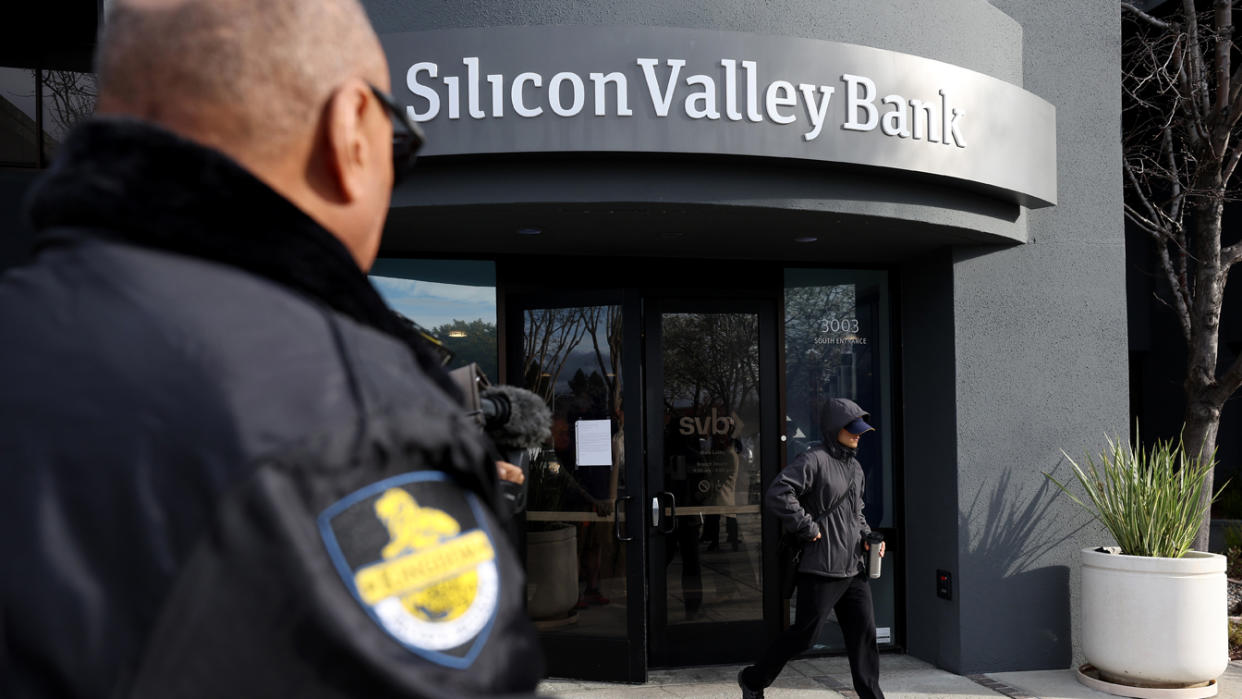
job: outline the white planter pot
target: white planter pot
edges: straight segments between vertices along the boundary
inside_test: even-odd
[[[1215,680],[1228,666],[1226,559],[1218,554],[1191,552],[1181,559],[1108,554],[1088,548],[1082,550],[1082,648],[1088,662],[1101,672],[1101,678],[1120,684],[1156,686],[1181,686]]]

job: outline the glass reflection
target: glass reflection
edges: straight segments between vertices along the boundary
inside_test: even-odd
[[[785,283],[786,432],[788,462],[825,437],[819,434],[819,407],[831,396],[851,399],[869,411],[878,430],[873,439],[861,440],[857,456],[866,476],[865,513],[871,528],[890,534],[893,526],[892,429],[889,366],[889,307],[887,274],[883,272],[815,269],[787,269]],[[886,559],[886,573],[872,584],[879,641],[882,646],[894,642],[895,596],[893,559]],[[814,647],[821,650],[843,650],[840,628],[833,622],[827,625]]]
[[[521,371],[525,387],[544,397],[553,415],[552,436],[532,465],[528,491],[527,540],[528,612],[543,633],[617,637],[626,635],[626,549],[616,540],[614,503],[624,486],[624,414],[621,391],[622,329],[620,305],[528,309],[523,314]]]
[[[497,311],[494,263],[489,261],[399,259],[382,258],[374,263],[369,276],[376,289],[390,306],[409,320],[451,360],[445,367],[450,370],[476,363],[491,381],[498,380]]]
[[[36,80],[35,71],[15,68],[0,68],[0,124],[0,166],[36,168],[41,164],[39,148],[39,129],[35,98]]]
[[[20,68],[0,67],[0,167],[42,168],[49,164],[60,145],[74,127],[94,113],[97,100],[97,80],[93,73],[62,70],[39,70]]]
[[[71,130],[94,113],[97,101],[97,80],[95,74],[64,70],[43,70],[40,75],[43,95],[43,128],[44,148],[49,158],[53,157]]]
[[[760,466],[757,456],[759,441],[759,389],[758,318],[755,314],[687,313],[662,315],[662,337],[664,432],[664,489],[673,494],[677,504],[676,528],[665,541],[666,559],[668,625],[761,619]]]

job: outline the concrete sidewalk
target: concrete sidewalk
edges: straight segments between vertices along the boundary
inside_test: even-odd
[[[1093,691],[1076,681],[1074,670],[993,673],[988,675],[961,676],[937,668],[923,661],[905,655],[883,654],[881,658],[881,685],[888,699],[901,699],[917,697],[942,697],[946,699],[964,699],[1006,697],[1013,699],[1116,699],[1111,695]],[[640,697],[731,698],[741,697],[735,678],[741,664],[653,670],[646,684],[635,685],[550,679],[540,684],[539,695],[567,699],[636,699]],[[842,656],[791,661],[773,686],[766,690],[765,696],[771,699],[857,697],[852,690],[847,660]],[[1218,697],[1222,699],[1242,699],[1242,662],[1233,662],[1219,681]]]

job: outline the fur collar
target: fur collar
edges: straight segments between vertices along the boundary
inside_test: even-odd
[[[182,254],[236,267],[299,292],[355,320],[401,340],[410,347],[418,363],[435,382],[460,401],[460,393],[421,336],[396,318],[339,240],[298,208],[227,156],[149,124],[132,119],[96,118],[79,127],[63,145],[58,157],[33,190],[28,201],[40,248],[82,235],[110,238],[149,248]]]

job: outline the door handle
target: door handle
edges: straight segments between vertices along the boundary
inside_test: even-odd
[[[652,525],[660,534],[671,534],[676,528],[676,505],[675,496],[670,492],[664,491],[655,495],[652,500]],[[663,510],[666,503],[670,513],[664,517]]]
[[[623,503],[628,506],[629,501],[633,500],[633,496],[620,496],[615,500],[613,512],[614,520],[614,532],[616,540],[622,542],[629,542],[634,540],[632,535],[622,536],[622,514],[629,511],[623,508]]]

